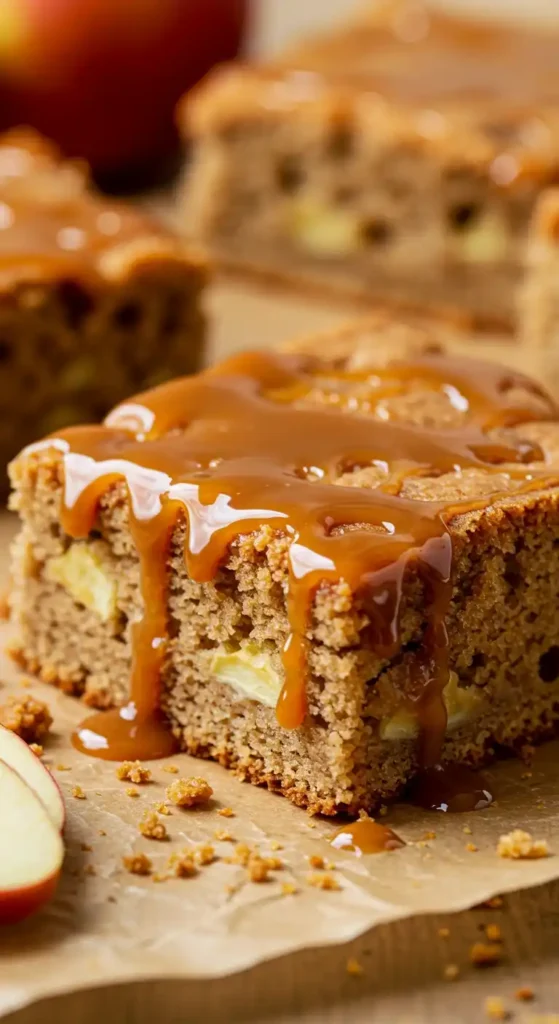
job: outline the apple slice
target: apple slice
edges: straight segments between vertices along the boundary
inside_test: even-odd
[[[44,805],[57,829],[61,831],[64,827],[65,817],[65,808],[63,798],[58,785],[46,767],[19,736],[7,728],[0,726],[0,759],[16,771],[27,784],[37,795]]]
[[[64,856],[64,847],[60,833],[39,797],[11,767],[0,760],[0,812],[2,829],[0,843],[0,924],[10,924],[21,920],[37,910],[52,897],[56,888]]]

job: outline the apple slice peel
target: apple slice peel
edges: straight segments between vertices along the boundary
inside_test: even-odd
[[[43,803],[58,831],[63,831],[65,820],[65,806],[59,786],[47,768],[19,736],[7,728],[0,726],[0,759],[17,772]]]
[[[38,796],[15,770],[0,759],[0,811],[2,826],[2,839],[0,843],[0,924],[13,924],[27,917],[36,911],[53,896],[59,879],[64,855],[64,847],[60,832]]]

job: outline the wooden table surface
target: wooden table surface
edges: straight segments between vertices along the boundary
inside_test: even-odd
[[[487,1020],[483,1003],[488,996],[502,996],[511,1011],[511,1020],[523,1024],[559,1024],[559,882],[507,897],[501,910],[476,909],[447,917],[423,917],[381,927],[349,945],[301,952],[218,981],[150,983],[91,991],[38,1004],[4,1018],[10,1024],[59,1024],[64,1021],[76,1021],[80,1024],[154,1024],[193,1024],[199,1022],[298,1024],[333,1022],[379,1024],[473,1024]],[[224,282],[211,289],[208,306],[212,317],[211,359],[240,348],[275,344],[288,337],[345,322],[354,310]],[[481,969],[469,965],[470,945],[483,938],[483,925],[498,922],[503,934],[503,959],[497,966]],[[536,995],[531,1004],[515,1001],[515,990],[529,984]],[[487,343],[489,353],[517,357],[510,344]],[[348,957],[355,957],[364,969],[359,977],[349,975],[346,968]],[[445,966],[452,963],[460,967],[457,981],[444,980]],[[448,938],[438,935],[441,926],[450,929]]]
[[[338,1024],[474,1024],[487,1022],[483,1004],[488,996],[502,996],[513,1012],[510,1020],[519,1024],[559,1024],[559,1006],[559,883],[508,896],[501,911],[476,910],[451,916],[422,918],[382,927],[348,946],[302,952],[219,981],[150,983],[81,993],[71,998],[51,1000],[5,1018],[6,1024],[55,1024],[72,1020],[84,1024],[202,1024]],[[485,970],[468,966],[468,948],[479,939],[481,924],[498,921],[503,933],[503,963]],[[513,998],[517,988],[530,984],[536,996],[532,1003],[521,1003]],[[358,958],[365,971],[360,977],[348,976],[346,966],[349,955]],[[444,981],[444,966],[452,962],[462,970],[456,981]],[[448,939],[440,938],[436,932],[445,925],[451,933]]]

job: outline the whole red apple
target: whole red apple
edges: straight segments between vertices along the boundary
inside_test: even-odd
[[[177,144],[173,116],[174,108],[181,94],[201,78],[213,64],[236,56],[241,40],[247,0],[0,0],[0,129],[28,123],[57,142],[68,155],[85,157],[99,176],[154,168],[172,153]]]

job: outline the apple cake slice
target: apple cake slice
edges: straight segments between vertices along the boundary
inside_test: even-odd
[[[194,151],[185,187],[185,224],[189,233],[207,243],[223,264],[336,293],[456,314],[469,320],[508,326],[516,321],[517,290],[522,282],[531,214],[540,193],[557,180],[559,125],[558,30],[501,24],[466,13],[443,13],[437,6],[412,0],[386,0],[325,36],[312,39],[266,64],[232,65],[219,69],[179,107],[179,122]]]
[[[543,390],[523,375],[497,365],[444,354],[430,331],[376,318],[275,352],[242,353],[194,377],[176,380],[118,405],[102,425],[67,429],[27,448],[12,464],[13,504],[23,523],[13,551],[13,614],[20,632],[20,658],[27,667],[100,710],[80,728],[75,742],[93,756],[125,758],[160,756],[175,745],[196,755],[217,759],[244,778],[280,791],[315,813],[358,812],[397,794],[420,772],[451,764],[478,764],[500,747],[512,747],[550,733],[559,719],[559,409]]]

